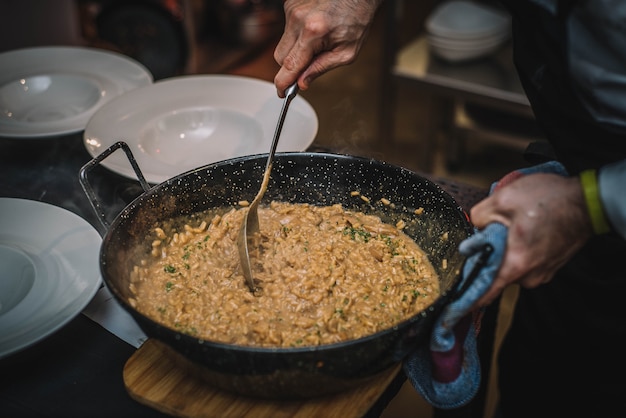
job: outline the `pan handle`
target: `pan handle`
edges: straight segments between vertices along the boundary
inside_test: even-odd
[[[87,196],[92,207],[103,229],[101,232],[105,234],[109,227],[109,225],[101,205],[95,193],[88,180],[87,174],[96,166],[115,151],[121,148],[125,153],[137,177],[142,188],[146,192],[151,188],[143,175],[128,145],[122,141],[118,141],[106,149],[100,154],[87,163],[80,169],[79,176],[79,180],[82,188]]]
[[[486,264],[489,258],[494,250],[493,246],[489,243],[485,243],[481,249],[481,253],[479,257],[474,265],[472,269],[464,281],[455,289],[454,293],[451,298],[451,302],[452,301],[456,300],[462,296],[473,283],[477,277],[480,271]]]

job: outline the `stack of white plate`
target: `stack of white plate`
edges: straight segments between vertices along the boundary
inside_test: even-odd
[[[509,39],[511,21],[510,16],[503,10],[473,1],[457,0],[449,0],[437,6],[426,21],[426,29],[428,42],[432,53],[447,61],[456,62],[465,61],[482,57],[491,54],[500,48]]]

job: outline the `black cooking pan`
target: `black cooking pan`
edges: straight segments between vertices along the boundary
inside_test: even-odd
[[[268,154],[237,158],[208,165],[185,173],[150,188],[139,171],[126,144],[121,141],[81,168],[81,182],[104,226],[104,235],[100,253],[100,266],[103,280],[121,306],[127,310],[146,334],[165,343],[176,355],[192,362],[196,371],[212,385],[241,395],[277,399],[290,399],[335,393],[361,384],[396,365],[416,346],[427,343],[434,321],[441,310],[458,292],[457,287],[464,258],[457,251],[458,244],[472,233],[472,228],[463,211],[449,194],[432,182],[409,170],[371,159],[326,153],[277,153],[263,203],[274,200],[322,205],[341,204],[346,208],[380,216],[384,221],[394,224],[402,219],[406,224],[405,231],[427,252],[440,277],[442,294],[429,308],[392,328],[357,340],[322,346],[297,348],[257,348],[231,345],[199,339],[159,324],[135,310],[129,303],[130,272],[137,260],[148,255],[151,249],[150,230],[167,219],[213,208],[233,208],[240,200],[252,201],[260,186]],[[117,148],[122,148],[131,160],[146,191],[123,209],[109,225],[87,179],[87,172]],[[389,206],[380,202],[383,198],[391,201]],[[423,208],[421,215],[414,212],[419,208]]]

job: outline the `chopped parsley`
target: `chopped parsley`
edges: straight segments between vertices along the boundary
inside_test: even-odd
[[[353,240],[361,239],[364,242],[368,242],[372,238],[372,234],[368,231],[362,228],[357,228],[350,226],[346,226],[343,230],[343,234],[349,236]]]

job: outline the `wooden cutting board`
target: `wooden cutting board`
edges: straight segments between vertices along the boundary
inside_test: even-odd
[[[378,376],[373,380],[361,387],[337,394],[308,400],[285,401],[262,400],[243,397],[210,386],[199,378],[189,374],[168,353],[169,349],[157,340],[149,339],[132,355],[125,365],[123,375],[127,391],[137,401],[165,413],[180,417],[226,418],[230,417],[245,418],[289,418],[294,417],[307,418],[328,417],[355,418],[364,416],[400,371],[400,365]]]

